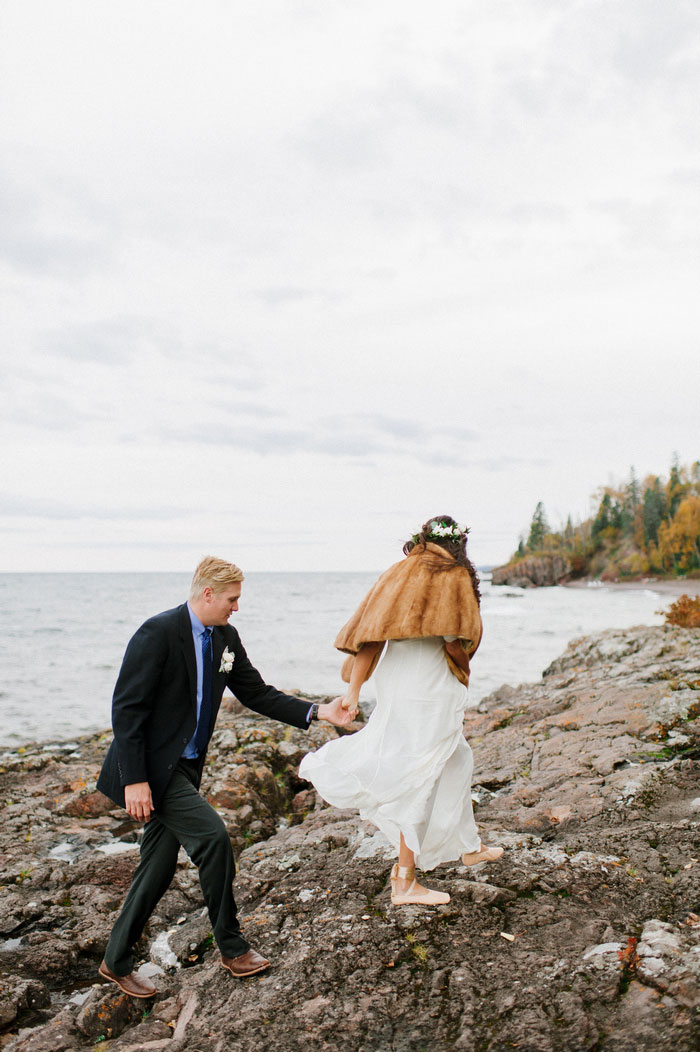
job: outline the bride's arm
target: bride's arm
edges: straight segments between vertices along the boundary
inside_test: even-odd
[[[470,654],[468,650],[464,648],[460,639],[456,639],[445,642],[445,650],[456,665],[468,673],[470,668]]]
[[[342,700],[343,708],[350,710],[353,715],[357,712],[359,705],[359,695],[360,689],[365,680],[377,652],[383,645],[383,643],[364,643],[355,657],[352,668],[349,686]]]

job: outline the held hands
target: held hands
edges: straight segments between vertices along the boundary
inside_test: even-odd
[[[124,786],[125,796],[125,808],[127,812],[134,820],[139,821],[148,822],[154,809],[150,787],[148,782],[141,782]]]
[[[338,699],[340,701],[342,708],[350,713],[352,720],[358,712],[359,706],[359,694],[349,688],[344,696]]]
[[[350,685],[343,695],[338,700],[344,709],[351,713],[354,720],[360,705],[360,691],[355,689]]]
[[[336,726],[345,726],[352,722],[357,712],[357,705],[356,701],[353,707],[346,706],[347,695],[344,697],[336,697],[331,703],[319,705],[318,716],[319,720],[324,720]]]

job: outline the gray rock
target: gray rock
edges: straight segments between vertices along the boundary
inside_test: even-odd
[[[50,995],[46,986],[37,980],[3,975],[0,990],[0,1031],[7,1028],[26,1012],[45,1007],[50,1004]]]
[[[3,1010],[13,1052],[73,1052],[90,1049],[103,1033],[116,1051],[169,1047],[174,1052],[251,1052],[273,1046],[284,1052],[356,1048],[365,1052],[500,1048],[569,1052],[600,1047],[602,1051],[689,1052],[697,1046],[696,1005],[700,1004],[700,923],[687,911],[698,906],[697,788],[700,741],[700,632],[662,627],[608,631],[572,643],[539,683],[504,687],[465,715],[465,732],[474,749],[478,820],[485,839],[507,848],[499,862],[468,873],[457,861],[424,876],[427,883],[451,892],[451,902],[437,909],[391,906],[388,876],[394,854],[385,838],[355,814],[321,806],[311,788],[297,777],[302,751],[334,737],[334,730],[318,725],[305,735],[230,705],[222,714],[203,783],[225,820],[239,859],[236,892],[245,934],[274,963],[270,972],[239,982],[220,967],[194,869],[184,857],[137,951],[159,960],[152,1017],[113,987],[89,988],[135,865],[135,826],[91,794],[106,740],[86,736],[72,751],[34,746],[3,761],[3,787],[12,804],[0,811],[5,852],[0,858],[0,969],[38,992],[43,1005],[17,994]],[[58,990],[47,1003],[58,974],[66,989],[89,993],[81,1005]],[[72,862],[48,857],[61,844],[68,845]],[[99,851],[112,842],[119,853]]]
[[[76,1025],[83,1035],[90,1041],[118,1036],[129,1025],[141,1020],[147,1003],[140,999],[130,997],[113,985],[108,987],[96,987],[80,1009],[76,1018]]]
[[[464,895],[473,902],[488,905],[501,905],[517,900],[517,892],[510,889],[498,887],[484,882],[461,880],[452,882],[451,888],[455,894]]]

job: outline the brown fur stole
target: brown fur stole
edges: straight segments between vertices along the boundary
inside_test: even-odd
[[[438,545],[428,543],[425,547],[417,545],[405,559],[393,565],[381,575],[353,615],[339,633],[335,641],[335,648],[354,656],[344,663],[341,676],[348,683],[354,658],[364,643],[403,639],[449,636],[458,636],[464,650],[471,656],[476,650],[481,639],[482,629],[481,619],[469,572],[466,567],[456,566],[448,570],[435,571],[436,561],[454,558]],[[459,668],[446,653],[446,657],[451,670],[463,683],[468,684],[468,672]],[[380,648],[367,677],[371,674],[381,654]]]

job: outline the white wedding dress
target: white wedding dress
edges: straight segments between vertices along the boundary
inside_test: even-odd
[[[366,725],[355,734],[339,737],[304,757],[299,774],[311,783],[327,802],[339,808],[354,808],[383,831],[397,851],[401,832],[420,869],[429,870],[444,862],[458,860],[462,853],[480,850],[480,840],[474,820],[471,797],[473,757],[462,731],[463,714],[467,704],[467,688],[448,670],[442,638],[429,638],[389,641],[375,672],[377,704]]]

